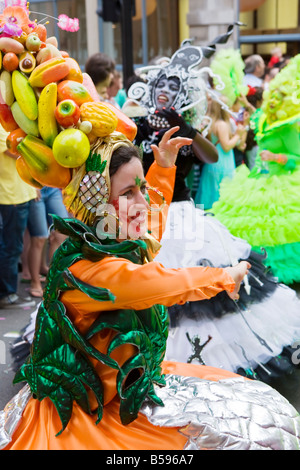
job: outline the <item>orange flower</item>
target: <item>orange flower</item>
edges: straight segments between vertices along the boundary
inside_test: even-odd
[[[0,16],[0,23],[2,26],[6,23],[9,23],[19,27],[28,34],[32,31],[32,22],[29,18],[28,10],[20,6],[16,6],[14,7],[10,6],[5,8],[3,12]]]

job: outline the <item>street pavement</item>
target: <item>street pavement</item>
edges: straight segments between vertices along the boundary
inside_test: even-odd
[[[13,380],[15,373],[12,367],[12,359],[10,353],[11,344],[15,342],[16,337],[19,336],[21,330],[29,323],[31,313],[37,308],[35,307],[24,309],[14,309],[4,310],[0,309],[0,410],[2,410],[8,401],[22,388],[24,384],[13,385]],[[290,401],[290,402],[300,413],[300,365],[298,370],[291,375],[277,381],[274,381],[271,385]],[[28,285],[19,282],[19,294],[22,296],[28,296]],[[300,284],[293,286],[297,292],[300,299]],[[36,299],[36,306],[40,301],[40,299]]]
[[[15,395],[24,384],[13,385],[13,380],[15,373],[12,368],[12,359],[10,353],[11,344],[15,342],[16,337],[20,335],[20,331],[29,323],[31,313],[35,310],[35,306],[30,308],[5,309],[0,309],[0,411],[4,407],[7,402]],[[29,284],[24,284],[19,281],[19,287],[18,294],[23,297],[28,297],[29,295],[27,289],[29,288]],[[35,299],[37,304],[42,299]]]

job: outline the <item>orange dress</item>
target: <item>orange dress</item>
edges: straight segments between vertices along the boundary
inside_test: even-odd
[[[115,301],[99,301],[91,299],[88,295],[78,290],[67,291],[62,294],[60,299],[66,308],[68,316],[83,336],[101,313],[121,309],[145,309],[157,304],[169,306],[176,303],[181,304],[190,301],[210,298],[223,290],[232,291],[235,287],[232,279],[223,269],[204,268],[198,267],[182,269],[167,269],[154,261],[139,266],[123,258],[107,257],[97,262],[82,260],[77,262],[69,268],[72,274],[78,279],[93,286],[100,286],[108,289],[115,295]],[[74,401],[71,420],[64,431],[56,437],[61,429],[61,422],[55,406],[48,397],[40,401],[31,397],[11,441],[4,450],[179,450],[184,448],[187,438],[179,432],[179,427],[162,427],[151,424],[145,415],[139,413],[138,418],[127,426],[122,425],[119,415],[119,400],[116,388],[116,379],[117,371],[90,357],[92,365],[101,378],[104,388],[104,410],[102,420],[96,426],[96,416],[85,413]],[[162,363],[162,373],[201,378],[214,381],[237,376],[232,373],[205,366],[167,362]],[[172,192],[174,169],[163,169],[153,167],[147,175],[153,185],[158,177],[161,186],[164,179],[164,195],[169,203]],[[109,344],[116,333],[111,329],[106,328],[93,336],[90,342],[101,352],[105,353]],[[110,357],[122,365],[134,353],[135,346],[125,343],[113,351]],[[96,407],[95,396],[90,392],[89,398],[92,411]],[[160,231],[162,220],[155,226]],[[153,174],[151,179],[151,170],[156,170]]]

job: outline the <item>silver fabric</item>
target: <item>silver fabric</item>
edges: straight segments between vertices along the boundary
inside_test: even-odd
[[[28,384],[22,388],[18,394],[14,396],[10,402],[5,406],[4,410],[0,411],[0,450],[3,449],[11,442],[13,434],[15,431],[22,417],[23,412],[28,402],[31,397],[31,392]]]
[[[284,397],[263,382],[245,380],[241,378],[221,380],[216,382],[187,377],[168,375],[166,378],[167,384],[165,388],[156,387],[156,393],[164,402],[164,407],[156,406],[149,402],[145,402],[141,411],[154,426],[175,427],[188,439],[184,450],[300,450],[300,416]],[[0,449],[4,448],[10,443],[31,395],[29,387],[27,384],[7,405],[4,410],[0,412]]]
[[[164,407],[154,406],[149,403],[145,403],[141,411],[153,425],[168,427],[181,427],[180,432],[188,438],[185,450],[300,450],[300,416],[290,403],[276,391],[262,382],[246,380],[242,378],[227,379],[216,382],[187,377],[169,375],[167,379],[167,386],[163,388],[156,387],[155,392],[161,398],[165,405]]]

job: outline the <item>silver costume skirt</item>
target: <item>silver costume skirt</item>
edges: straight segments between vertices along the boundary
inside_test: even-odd
[[[300,416],[290,403],[276,391],[264,383],[239,378],[223,379],[217,382],[190,377],[166,375],[167,384],[163,388],[155,387],[155,391],[164,403],[164,407],[156,406],[151,402],[146,401],[139,412],[145,415],[151,424],[162,427],[177,427],[187,440],[184,450],[300,450]],[[0,449],[4,449],[13,440],[13,435],[22,417],[23,412],[32,394],[27,384],[7,405],[5,409],[0,413]]]

